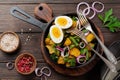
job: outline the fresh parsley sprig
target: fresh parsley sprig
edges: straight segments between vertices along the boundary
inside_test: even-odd
[[[104,26],[108,28],[111,32],[115,32],[119,30],[120,28],[120,20],[116,17],[113,15],[113,9],[110,9],[104,13],[104,16],[99,14],[98,16],[101,21],[103,22]]]

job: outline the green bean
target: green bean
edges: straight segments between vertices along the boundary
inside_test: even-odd
[[[82,49],[80,50],[81,54],[85,55],[88,51],[85,47],[84,49]]]
[[[75,46],[73,43],[71,46],[70,44],[70,49],[74,48]]]
[[[56,50],[56,53],[54,53],[58,56],[60,56],[60,51]]]
[[[86,55],[86,60],[89,60],[89,52],[87,50]]]
[[[76,38],[76,41],[79,42],[80,42],[80,38]]]
[[[72,37],[78,42],[80,42],[80,37],[79,37],[75,35],[75,36]]]
[[[76,36],[73,36],[74,39],[79,37],[75,35]]]
[[[71,36],[70,35],[70,40],[76,45],[74,46],[78,46],[79,45],[75,39]]]
[[[81,31],[83,31],[85,33],[89,31],[85,29]]]

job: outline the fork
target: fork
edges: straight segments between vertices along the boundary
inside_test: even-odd
[[[67,33],[72,33],[80,37],[86,44],[87,46],[88,44],[88,48],[89,46],[94,53],[95,53],[104,61],[111,71],[116,73],[117,71],[115,65],[101,55],[95,50],[93,50],[95,49],[91,47],[88,43],[85,37],[85,33],[80,30],[79,30],[76,28],[68,30],[67,29]]]
[[[101,47],[103,50],[106,56],[113,64],[117,64],[117,59],[116,58],[110,50],[104,45],[96,34],[93,30],[90,24],[84,14],[83,15],[81,8],[77,13],[79,20],[82,26],[86,29],[93,33],[101,46]]]

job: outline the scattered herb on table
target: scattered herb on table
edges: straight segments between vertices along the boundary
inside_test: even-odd
[[[103,22],[104,26],[108,28],[111,32],[115,32],[119,30],[120,28],[120,21],[117,17],[113,15],[113,9],[110,9],[104,13],[104,16],[99,14],[98,16],[101,21]]]

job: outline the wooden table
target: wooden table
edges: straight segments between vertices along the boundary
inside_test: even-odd
[[[102,61],[98,62],[98,63],[91,71],[84,75],[76,77],[65,76],[60,74],[56,72],[48,65],[46,63],[43,58],[41,53],[40,46],[41,37],[40,29],[32,25],[18,19],[10,15],[10,8],[14,6],[20,7],[20,8],[24,10],[28,13],[34,17],[34,9],[39,3],[43,2],[48,4],[53,10],[54,16],[70,12],[71,13],[76,11],[76,7],[78,3],[82,1],[87,1],[90,5],[93,1],[97,1],[95,0],[0,0],[0,34],[3,32],[8,31],[12,31],[16,32],[19,36],[21,41],[21,44],[19,49],[15,54],[11,54],[9,55],[1,51],[0,52],[0,80],[40,80],[40,78],[35,76],[35,74],[34,73],[30,75],[26,76],[20,75],[20,74],[16,72],[15,68],[12,70],[8,70],[6,67],[6,63],[10,61],[12,61],[14,64],[14,61],[18,55],[22,52],[29,52],[33,54],[36,58],[38,63],[37,67],[41,67],[39,68],[46,66],[50,67],[52,71],[52,73],[50,77],[48,77],[48,80],[100,80],[100,70]],[[104,37],[106,47],[107,46],[109,46],[113,41],[120,40],[120,32],[112,33],[106,28],[101,27],[103,26],[101,22],[96,15],[94,19],[91,20],[98,25],[102,32]],[[114,15],[118,17],[120,20],[120,0],[98,0],[102,2],[103,2],[105,6],[105,10],[102,13],[107,10],[111,8],[113,8]],[[29,40],[26,39],[30,38],[29,39]]]

